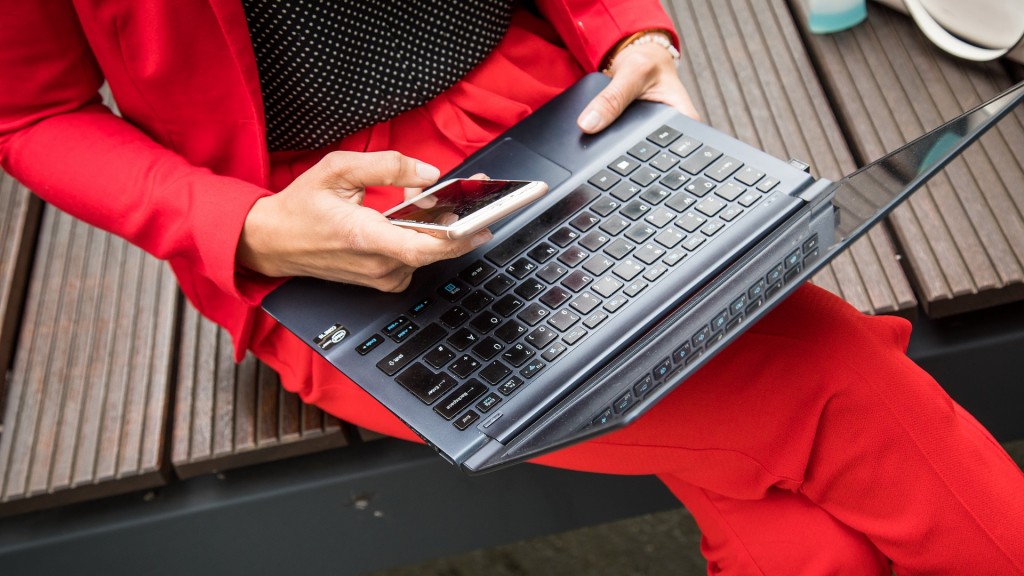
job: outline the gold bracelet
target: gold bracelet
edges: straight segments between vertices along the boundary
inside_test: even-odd
[[[624,50],[632,45],[639,45],[651,43],[657,44],[665,48],[677,63],[680,58],[680,51],[672,44],[671,35],[668,31],[661,29],[649,29],[638,32],[626,37],[615,45],[609,52],[603,60],[602,65],[599,69],[604,72],[609,71],[616,57]]]

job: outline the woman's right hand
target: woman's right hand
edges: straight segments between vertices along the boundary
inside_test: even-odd
[[[394,152],[331,152],[279,193],[259,199],[246,217],[236,257],[241,266],[271,277],[308,276],[370,287],[387,292],[400,292],[408,286],[415,269],[440,260],[458,257],[471,251],[492,238],[487,230],[459,240],[441,238],[392,225],[381,213],[361,205],[366,186],[425,187],[435,183],[440,173],[437,168]]]

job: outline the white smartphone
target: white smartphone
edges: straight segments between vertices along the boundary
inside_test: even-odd
[[[539,198],[548,190],[547,184],[539,181],[521,181],[474,179],[452,179],[439,184],[385,212],[385,216],[395,225],[411,228],[437,236],[455,239],[471,235]]]

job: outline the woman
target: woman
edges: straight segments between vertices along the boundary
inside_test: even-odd
[[[5,0],[0,27],[0,164],[48,201],[78,217],[122,236],[171,264],[186,295],[203,313],[231,332],[239,358],[248,348],[279,372],[284,386],[344,420],[398,437],[415,439],[400,422],[258,309],[258,301],[287,275],[308,275],[400,291],[418,266],[466,253],[490,238],[486,231],[461,241],[446,241],[391,226],[376,212],[401,200],[403,189],[423,187],[588,71],[604,70],[613,81],[580,115],[580,130],[600,132],[635,98],[661,101],[695,115],[672,61],[678,38],[656,0],[542,0],[533,11],[503,1],[455,3],[317,2],[275,3],[252,0],[85,0],[42,3]],[[771,574],[1024,573],[1024,481],[1020,471],[985,431],[904,355],[910,325],[896,318],[867,318],[820,289],[804,287],[631,427],[538,459],[544,464],[609,473],[657,474],[693,513],[704,534],[702,546],[711,573]],[[95,91],[106,78],[124,116],[117,118],[101,105]]]

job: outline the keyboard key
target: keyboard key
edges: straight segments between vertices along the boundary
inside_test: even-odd
[[[608,315],[601,311],[597,311],[590,315],[584,322],[584,326],[589,328],[593,328],[597,326],[606,319],[608,318]]]
[[[507,267],[506,270],[510,275],[517,279],[523,279],[535,270],[537,265],[526,258],[520,258]]]
[[[503,319],[499,314],[489,311],[487,311],[474,317],[470,324],[471,327],[478,332],[485,334],[496,328],[502,323]]]
[[[602,301],[587,291],[581,294],[570,303],[570,306],[581,314],[588,314],[600,305]]]
[[[598,250],[611,239],[608,234],[596,231],[592,231],[585,236],[580,240],[579,244],[584,247],[593,252]]]
[[[547,322],[559,331],[564,332],[581,320],[581,317],[573,313],[566,309],[562,309],[552,315],[549,318]]]
[[[801,250],[798,248],[791,253],[785,258],[784,263],[786,269],[790,269],[794,267],[799,265],[801,261]]]
[[[438,324],[432,322],[416,333],[405,342],[399,346],[388,356],[377,363],[377,367],[387,375],[392,376],[403,368],[416,357],[440,340],[447,334],[447,330]]]
[[[640,198],[649,204],[656,205],[669,197],[670,192],[664,188],[659,186],[655,186],[648,189],[642,194],[641,193]]]
[[[629,408],[632,404],[633,400],[630,392],[628,391],[617,399],[616,399],[612,406],[613,409],[616,414],[620,414]]]
[[[538,350],[544,348],[553,340],[557,338],[557,333],[543,324],[529,333],[525,338],[525,342],[531,345]]]
[[[747,186],[752,186],[758,182],[764,175],[764,173],[750,166],[746,166],[736,174],[736,179]]]
[[[480,372],[480,376],[486,381],[491,384],[496,384],[507,376],[512,370],[497,360],[493,361]]]
[[[676,219],[675,225],[689,233],[693,232],[706,223],[707,219],[692,211],[685,214],[677,220]]]
[[[518,373],[527,380],[537,375],[537,373],[547,365],[539,359],[533,359],[526,364]]]
[[[743,166],[743,163],[729,156],[723,156],[707,169],[705,173],[708,177],[718,182],[722,182],[728,178]]]
[[[672,248],[679,244],[683,239],[686,236],[681,232],[672,228],[664,230],[653,239],[658,243],[667,248]]]
[[[652,370],[652,374],[655,379],[662,382],[668,375],[670,373],[672,364],[671,359],[665,358]]]
[[[583,267],[583,269],[595,276],[601,275],[614,265],[614,261],[603,255],[598,254],[589,259]]]
[[[769,176],[763,180],[756,186],[757,190],[761,191],[766,193],[772,190],[779,182],[779,180],[773,177]]]
[[[621,202],[611,198],[603,197],[596,201],[590,206],[590,210],[602,216],[606,216],[621,207]]]
[[[501,401],[501,397],[496,392],[492,392],[483,397],[484,398],[474,407],[484,413],[486,413],[499,403]]]
[[[462,410],[475,401],[487,391],[487,386],[476,380],[471,380],[458,388],[447,397],[442,400],[433,410],[446,419],[450,420]]]
[[[705,146],[701,149],[692,155],[681,163],[680,167],[687,172],[693,175],[699,174],[713,162],[721,156],[721,152],[709,146]]]
[[[688,255],[681,247],[669,251],[666,255],[661,261],[668,266],[673,266],[684,259]]]
[[[502,298],[494,305],[492,309],[499,314],[507,318],[525,303],[525,301],[515,295],[507,295]]]
[[[683,136],[669,148],[672,152],[684,158],[690,155],[702,145],[702,142],[687,136]]]
[[[608,168],[613,171],[622,176],[627,176],[639,167],[640,163],[636,160],[627,156],[621,156],[607,166]]]
[[[601,426],[607,424],[613,420],[614,414],[612,409],[613,408],[609,407],[604,409],[601,413],[594,417],[591,423],[592,426]]]
[[[611,313],[614,313],[628,302],[628,298],[623,295],[620,295],[609,298],[603,305],[603,309]]]
[[[545,318],[549,313],[549,311],[539,304],[533,303],[517,315],[517,318],[531,326],[535,325]]]
[[[411,322],[406,316],[400,316],[391,322],[383,328],[383,331],[386,336],[391,336],[410,324]]]
[[[662,177],[662,173],[654,169],[643,167],[635,172],[629,179],[643,187],[645,187]]]
[[[675,166],[679,162],[678,158],[671,154],[666,152],[662,152],[649,161],[649,165],[662,172],[666,172]]]
[[[517,389],[523,385],[524,381],[513,375],[498,387],[498,392],[506,396],[510,395]]]
[[[763,297],[766,285],[765,281],[762,279],[759,280],[748,289],[748,298],[752,301]]]
[[[446,300],[449,302],[454,302],[461,298],[468,291],[468,287],[462,282],[456,279],[452,279],[438,289],[438,293]]]
[[[779,262],[779,264],[772,268],[766,276],[766,283],[770,285],[774,284],[782,280],[784,268],[783,264]]]
[[[450,364],[448,369],[459,378],[466,378],[476,370],[480,365],[479,361],[465,353],[464,355],[457,359],[451,364]]]
[[[573,272],[568,276],[562,280],[561,284],[570,290],[575,293],[579,292],[592,282],[595,277],[578,270]]]
[[[470,410],[452,422],[453,424],[458,430],[465,430],[479,419],[479,414],[472,410]]]
[[[665,254],[666,250],[659,245],[648,243],[643,246],[634,253],[633,257],[647,265],[652,264],[661,258]]]
[[[659,207],[654,210],[644,218],[644,221],[658,228],[662,228],[674,220],[676,216],[675,213],[663,207]]]
[[[724,209],[726,205],[723,201],[713,196],[711,196],[702,200],[696,205],[696,209],[700,212],[709,217],[717,215],[720,211]]]
[[[532,299],[541,293],[546,289],[546,285],[542,282],[536,279],[531,278],[530,280],[525,281],[516,288],[514,292],[517,295],[527,300]]]
[[[590,184],[603,191],[607,191],[620,181],[621,178],[608,170],[602,169],[588,180]]]
[[[632,220],[636,220],[646,215],[650,209],[650,206],[638,200],[634,200],[621,209],[619,213]]]
[[[747,302],[746,293],[742,294],[731,303],[729,307],[730,313],[735,316],[742,314],[746,306]]]
[[[644,273],[643,278],[647,280],[652,282],[656,280],[661,276],[669,270],[665,265],[658,264],[651,267]]]
[[[411,365],[396,377],[396,381],[413,394],[425,404],[431,404],[456,385],[458,381],[443,372],[436,374],[418,362]]]
[[[716,190],[715,194],[720,197],[729,202],[733,201],[744,193],[745,193],[746,189],[731,182],[728,182]]]
[[[679,170],[672,170],[661,179],[659,183],[672,190],[677,190],[689,181],[689,177]]]
[[[479,340],[478,336],[466,328],[462,328],[450,336],[447,340],[448,343],[457,350],[463,351],[476,344]]]
[[[686,341],[685,343],[673,352],[672,359],[677,364],[684,364],[691,355],[692,351],[691,345],[689,341]]]
[[[404,341],[414,333],[418,328],[415,324],[409,324],[401,329],[393,335],[391,337],[394,342],[400,343]]]
[[[557,308],[571,297],[571,293],[564,289],[558,286],[555,286],[550,289],[540,298],[540,302],[552,308]]]
[[[650,141],[662,147],[665,147],[671,144],[683,134],[680,131],[664,125],[646,137]]]
[[[579,233],[567,227],[562,227],[547,239],[557,246],[564,248],[580,237]]]
[[[697,178],[683,187],[683,190],[697,197],[703,197],[712,191],[713,191],[716,186],[714,183],[704,178]]]
[[[593,285],[592,290],[598,294],[606,298],[611,296],[623,286],[623,283],[616,280],[610,276],[606,276]]]
[[[492,337],[487,337],[473,348],[472,352],[485,361],[489,360],[502,351],[506,346]]]
[[[488,252],[485,256],[487,260],[499,267],[507,264],[522,251],[550,233],[553,228],[574,214],[599,196],[599,192],[588,186],[581,186],[570,193],[546,210],[539,216]]]
[[[545,242],[542,242],[537,245],[528,251],[527,255],[531,258],[539,263],[545,263],[553,257],[557,255],[558,251],[555,247]]]
[[[501,339],[507,343],[511,343],[517,340],[518,338],[526,333],[527,329],[526,327],[513,320],[508,320],[495,331],[494,335]]]
[[[608,217],[605,221],[601,223],[600,230],[611,236],[614,236],[620,233],[627,228],[628,228],[630,221],[618,215],[614,215]]]
[[[558,256],[558,261],[570,267],[574,267],[586,260],[590,253],[579,247],[573,247],[568,249]]]
[[[613,269],[613,273],[620,278],[626,281],[630,281],[634,278],[642,273],[644,269],[643,265],[631,259],[626,259]]]
[[[440,322],[447,327],[454,329],[461,325],[469,319],[470,315],[464,308],[458,306],[454,306],[439,317]]]
[[[459,273],[459,278],[472,286],[477,286],[489,277],[495,270],[494,266],[479,260]]]
[[[570,221],[570,225],[581,232],[586,232],[600,222],[600,218],[587,210],[576,216]]]
[[[356,351],[361,355],[365,355],[385,341],[382,336],[375,334],[370,337],[357,346]]]
[[[710,237],[725,227],[725,223],[718,220],[713,220],[704,225],[700,230],[706,236]]]
[[[537,273],[537,277],[549,283],[554,283],[568,272],[568,269],[560,264],[556,263],[549,263],[542,267]]]
[[[720,331],[724,329],[728,322],[730,315],[729,310],[725,309],[713,318],[711,322],[711,329],[714,331]]]
[[[635,196],[639,194],[642,189],[639,185],[630,181],[626,181],[619,184],[611,190],[611,196],[616,200],[620,200],[624,202],[628,202]]]
[[[691,252],[695,250],[706,241],[705,237],[698,235],[693,235],[686,240],[682,243],[682,247]]]
[[[628,154],[642,161],[647,161],[657,153],[658,149],[645,142],[640,142],[628,150]]]
[[[634,394],[638,397],[642,397],[654,388],[654,382],[651,376],[648,375],[641,379],[641,380],[634,384],[633,389]]]
[[[743,209],[733,206],[728,206],[724,211],[719,214],[719,217],[726,222],[730,222],[736,218],[743,213]]]
[[[462,302],[462,304],[470,313],[476,313],[483,309],[493,301],[493,296],[481,290],[476,290],[468,295]]]
[[[581,327],[575,327],[568,330],[563,336],[562,340],[570,345],[574,344],[584,337],[588,332]]]
[[[691,337],[691,341],[694,348],[701,348],[707,341],[711,335],[711,331],[709,327],[705,326]]]
[[[619,238],[606,247],[604,251],[606,253],[617,260],[621,259],[629,254],[635,248],[635,244],[629,242],[625,239]]]
[[[533,351],[522,343],[515,343],[505,350],[502,354],[502,360],[515,367],[518,367],[527,361],[531,357],[535,354]]]
[[[567,346],[559,342],[555,342],[548,346],[540,356],[546,361],[551,362],[567,350]]]
[[[504,274],[499,274],[487,282],[484,287],[493,294],[500,295],[512,288],[515,284],[512,278]]]
[[[754,192],[748,192],[739,199],[739,203],[744,207],[749,207],[755,203],[761,198],[761,194]]]
[[[657,230],[657,229],[645,222],[639,222],[633,226],[626,232],[625,237],[634,242],[639,244],[645,241],[653,235]]]
[[[623,290],[623,294],[630,297],[634,297],[642,291],[648,286],[647,282],[640,280],[636,280],[626,286]]]
[[[685,192],[677,192],[666,202],[665,206],[680,213],[685,211],[697,201],[694,198]]]
[[[431,298],[425,298],[414,305],[410,309],[408,313],[412,316],[416,317],[423,313],[429,307],[432,302]]]
[[[433,367],[437,369],[441,368],[456,357],[455,353],[447,347],[443,345],[436,346],[424,356],[424,360]]]

